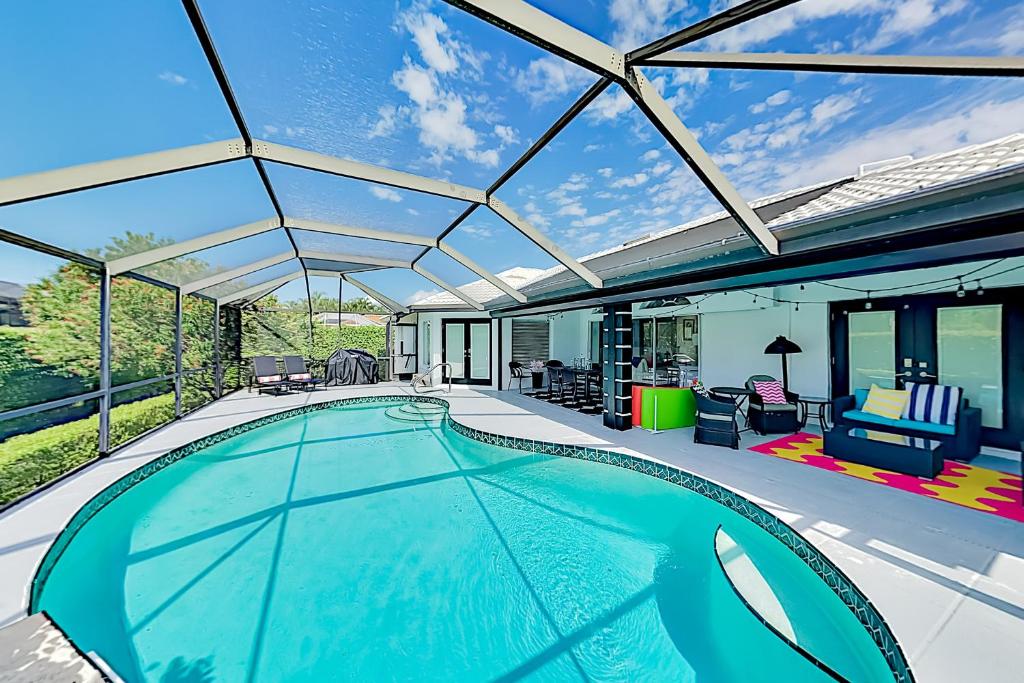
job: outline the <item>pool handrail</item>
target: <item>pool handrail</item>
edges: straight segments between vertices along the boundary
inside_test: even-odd
[[[435,387],[429,383],[434,371],[439,368],[448,368],[448,374],[447,383],[448,385],[447,392],[451,394],[452,380],[452,363],[442,362],[434,365],[424,372],[413,376],[410,385],[415,393],[423,393],[426,391],[434,392],[444,390],[441,386]],[[421,386],[425,388],[423,392],[420,389]],[[445,378],[442,372],[442,380]]]

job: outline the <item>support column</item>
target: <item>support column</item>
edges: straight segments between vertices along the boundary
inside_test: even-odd
[[[100,290],[99,295],[100,317],[100,349],[99,388],[102,393],[100,398],[99,427],[99,455],[105,455],[109,449],[109,415],[111,404],[110,385],[111,387],[110,366],[111,340],[110,332],[111,320],[111,278],[109,269],[104,266],[100,274]]]
[[[632,352],[632,305],[628,303],[604,305],[603,312],[602,333],[603,405],[603,422],[606,427],[618,430],[629,430],[632,425],[632,368],[631,364]]]
[[[180,417],[182,413],[182,344],[183,298],[180,287],[176,289],[175,314],[175,377],[174,381],[175,395],[175,416]]]
[[[215,397],[219,399],[222,395],[222,370],[220,340],[221,316],[221,310],[219,302],[215,302],[214,309],[214,328],[213,332],[214,348],[214,364],[215,372],[214,381]]]

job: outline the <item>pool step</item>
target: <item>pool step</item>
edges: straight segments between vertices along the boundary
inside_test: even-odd
[[[416,402],[410,402],[399,405],[390,407],[385,410],[385,414],[393,419],[407,422],[422,423],[432,423],[440,421],[444,416],[447,410],[442,406],[433,404]]]

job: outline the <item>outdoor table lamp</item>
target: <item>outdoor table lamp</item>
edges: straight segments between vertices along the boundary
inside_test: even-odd
[[[784,389],[788,390],[788,365],[787,354],[802,352],[802,349],[794,342],[780,335],[766,347],[764,353],[770,355],[781,355],[782,359],[782,384]]]

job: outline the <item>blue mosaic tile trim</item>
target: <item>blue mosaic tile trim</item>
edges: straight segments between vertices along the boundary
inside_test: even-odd
[[[445,426],[458,434],[486,444],[529,452],[573,458],[619,467],[652,476],[693,491],[742,515],[778,539],[810,567],[858,618],[881,651],[897,683],[912,683],[914,678],[904,655],[890,628],[869,600],[842,571],[790,526],[763,508],[722,486],[675,467],[626,454],[588,447],[494,434],[464,425],[446,413]],[[126,475],[97,494],[77,512],[49,549],[32,581],[29,613],[37,611],[42,587],[69,543],[88,520],[120,494],[144,479],[185,457],[235,436],[272,423],[310,412],[350,405],[415,401],[449,407],[448,401],[432,396],[382,395],[346,398],[298,407],[256,419],[207,436],[173,450]]]

